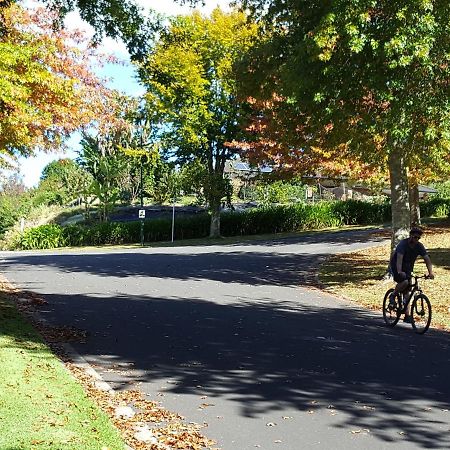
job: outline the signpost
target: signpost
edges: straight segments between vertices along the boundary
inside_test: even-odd
[[[175,216],[175,198],[173,199],[172,212],[172,224],[171,237],[171,241],[174,242],[174,234]]]
[[[139,218],[141,222],[140,232],[141,246],[144,246],[144,229],[145,213],[146,213],[145,209],[140,209],[139,212]]]

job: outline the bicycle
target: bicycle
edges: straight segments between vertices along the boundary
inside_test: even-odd
[[[398,323],[401,315],[406,313],[407,309],[410,308],[411,325],[416,333],[423,334],[428,330],[431,322],[432,313],[431,304],[428,298],[423,292],[419,285],[418,280],[421,278],[426,279],[430,278],[426,275],[422,276],[417,276],[413,275],[410,280],[408,288],[402,293],[395,294],[395,302],[391,303],[390,295],[394,292],[393,288],[389,289],[384,296],[383,305],[383,317],[385,322],[388,326],[393,327]],[[410,294],[405,303],[404,300],[406,294]]]

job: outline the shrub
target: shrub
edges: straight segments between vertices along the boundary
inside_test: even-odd
[[[327,228],[350,224],[368,224],[382,223],[390,218],[390,209],[388,204],[375,204],[356,201],[331,201],[312,204],[304,204],[269,206],[249,209],[242,212],[226,212],[221,215],[221,233],[227,236],[275,233]],[[141,221],[132,222],[107,222],[91,226],[73,225],[62,227],[58,225],[47,225],[27,230],[20,237],[16,248],[30,249],[88,245],[123,244],[140,242]],[[210,215],[205,212],[191,216],[176,218],[174,231],[176,240],[207,237],[209,233]],[[144,221],[144,242],[167,241],[171,239],[172,229],[172,218],[161,218]]]
[[[425,202],[420,202],[421,215],[424,217],[445,217],[450,215],[450,198],[436,197],[432,199]]]
[[[73,225],[70,225],[62,227],[62,231],[64,239],[68,246],[81,246],[85,245],[85,234],[81,226]]]
[[[183,239],[200,238],[206,237],[209,235],[210,227],[210,215],[207,213],[200,213],[193,216],[187,217],[181,217],[175,220],[175,228],[174,230],[175,238],[183,240]],[[171,220],[169,220],[170,232],[169,236],[171,236]],[[168,236],[167,240],[170,238]]]
[[[66,245],[62,227],[55,224],[48,224],[25,230],[20,237],[17,244],[22,249],[47,249],[59,247]]]
[[[256,186],[254,196],[261,204],[268,205],[276,203],[280,203],[284,204],[295,201],[301,201],[305,198],[306,186],[289,182],[279,180],[269,184],[260,184]],[[245,192],[247,197],[252,192]]]
[[[345,201],[333,202],[333,209],[334,213],[341,217],[344,224],[349,225],[363,225],[386,222],[391,219],[391,210],[390,203],[386,202],[382,203],[372,203],[355,200],[349,200]]]

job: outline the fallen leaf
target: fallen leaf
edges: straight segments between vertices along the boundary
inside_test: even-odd
[[[207,407],[215,406],[214,404],[208,403],[202,403],[199,407],[199,409],[205,409]]]

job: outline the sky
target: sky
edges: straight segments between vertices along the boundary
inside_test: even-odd
[[[75,158],[78,150],[80,137],[79,133],[75,133],[67,143],[69,150],[64,153],[56,153],[48,154],[39,151],[34,158],[20,158],[19,162],[20,172],[25,186],[30,187],[37,186],[43,169],[46,165],[55,160],[68,157]],[[110,79],[108,85],[112,88],[122,91],[129,95],[139,96],[144,92],[142,86],[137,82],[135,70],[131,64],[126,64],[126,66],[106,65],[97,75]],[[187,6],[181,6],[170,0],[137,0],[137,3],[145,9],[151,8],[159,13],[168,15],[187,14],[193,10]],[[128,60],[128,54],[123,43],[114,41],[106,37],[102,44],[103,49],[108,52],[114,53],[123,60]],[[198,5],[197,8],[201,10],[203,14],[209,14],[215,7],[219,6],[223,9],[228,9],[229,0],[204,0],[205,6]],[[80,28],[85,29],[87,33],[93,34],[92,29],[79,18],[78,14],[71,12],[66,20],[66,24],[70,24],[76,28]],[[33,0],[25,0],[24,4],[30,3]]]

